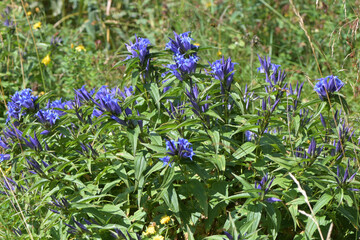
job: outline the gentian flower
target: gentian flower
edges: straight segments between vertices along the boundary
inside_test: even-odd
[[[236,240],[235,237],[236,236],[233,236],[229,233],[225,231],[224,230],[224,234],[227,236],[228,240]],[[241,240],[243,236],[240,234],[239,233],[237,240]],[[248,235],[246,233],[245,232],[244,236]],[[224,237],[223,240],[226,240]]]
[[[353,188],[347,188],[347,185],[355,178],[356,174],[356,172],[352,175],[349,178],[349,170],[350,160],[348,160],[347,168],[346,169],[343,177],[341,180],[340,173],[340,169],[338,165],[337,168],[337,176],[335,178],[339,186],[337,187],[348,189],[352,191],[360,191],[359,189]]]
[[[61,45],[63,41],[63,39],[59,36],[52,36],[51,40],[50,41],[50,45],[56,48],[57,47]]]
[[[128,237],[128,239],[125,235],[120,229],[116,228],[114,228],[114,231],[111,231],[111,236],[115,239],[120,239],[137,240],[141,240],[141,238],[140,234],[136,233],[136,239],[132,238],[128,231],[126,231]]]
[[[244,134],[245,134],[245,141],[249,142],[255,139],[256,135],[256,134],[251,131],[247,130],[246,130]]]
[[[37,151],[41,151],[43,150],[41,145],[36,135],[36,131],[34,134],[34,138],[33,138],[29,135],[25,136],[27,137],[22,137],[20,138],[24,141],[27,146],[33,150]],[[27,139],[28,137],[29,139],[29,140]]]
[[[216,79],[220,80],[221,89],[221,93],[225,95],[225,91],[230,91],[231,85],[233,81],[234,69],[234,67],[236,63],[232,63],[230,56],[225,62],[224,56],[221,60],[216,60],[213,64],[209,63],[212,70],[211,72],[215,78]]]
[[[269,183],[268,182],[268,173],[266,173],[266,174],[262,179],[260,182],[255,182],[255,188],[262,191],[258,193],[260,196],[264,196],[268,193],[272,183],[275,177],[271,179]],[[277,202],[277,201],[281,201],[280,199],[273,197],[271,197],[264,200],[270,203]]]
[[[53,109],[53,111],[55,111],[59,117],[65,115],[66,113],[66,112],[59,110],[54,109],[52,108],[65,109],[65,107],[68,107],[69,109],[69,101],[63,102],[62,103],[62,98],[59,99],[51,102],[50,103],[50,99],[48,102],[46,108],[49,109]]]
[[[328,95],[330,98],[334,92],[338,92],[345,84],[336,76],[331,75],[324,78],[318,79],[318,81],[315,86],[314,89],[318,94],[321,100],[325,100],[328,99]]]
[[[0,154],[0,163],[4,161],[5,160],[9,160],[10,158],[10,154]]]
[[[58,208],[59,209],[66,210],[70,208],[70,204],[67,199],[63,197],[58,200],[59,199],[57,199],[53,196],[51,196],[52,200],[54,200],[49,203],[49,204],[54,206]],[[48,209],[58,214],[60,214],[60,212],[56,210],[50,209]]]
[[[58,113],[54,110],[41,110],[43,109],[39,110],[37,114],[35,115],[37,116],[39,121],[43,124],[47,126],[53,126],[56,122],[56,120],[60,119]]]
[[[12,230],[16,236],[21,236],[22,234],[21,230],[20,229],[20,228],[15,229],[17,228],[13,228]]]
[[[127,48],[128,52],[129,52],[132,54],[127,56],[126,60],[128,59],[135,58],[139,58],[141,67],[142,66],[144,66],[145,61],[149,54],[149,51],[148,46],[152,44],[150,42],[148,39],[144,38],[138,38],[135,34],[135,41],[133,44],[130,40],[130,44],[125,44]]]
[[[173,57],[175,64],[170,64],[166,66],[166,67],[171,70],[162,74],[163,78],[167,73],[171,72],[175,77],[182,81],[187,78],[188,75],[195,72],[197,64],[197,63],[199,59],[195,54],[190,55],[189,57],[185,57],[185,55],[177,54]]]
[[[76,235],[79,234],[87,232],[90,232],[89,229],[86,228],[86,226],[72,218],[73,222],[79,227],[77,229],[76,227],[66,223],[64,224],[70,228],[71,229],[67,231],[68,233]]]
[[[270,88],[273,89],[275,85],[277,85],[283,90],[285,90],[286,85],[282,86],[282,85],[286,77],[286,75],[285,71],[281,71],[280,66],[272,63],[270,57],[262,59],[259,55],[258,57],[261,65],[258,69],[261,73],[265,73],[266,78],[266,82],[270,83]],[[272,70],[272,74],[270,76],[270,70]],[[268,91],[267,87],[265,91]]]
[[[9,146],[8,141],[5,137],[1,136],[0,137],[0,147],[4,148],[5,149],[9,149]]]
[[[201,116],[200,113],[204,113],[208,110],[209,106],[209,104],[208,103],[204,104],[201,107],[200,104],[199,93],[197,85],[196,84],[191,88],[190,93],[186,88],[186,95],[189,99],[193,108],[192,109],[195,114],[199,116]],[[208,96],[207,95],[206,100],[210,99],[210,96]]]
[[[167,152],[170,156],[167,156],[159,159],[164,162],[164,166],[168,164],[171,166],[171,164],[174,160],[171,161],[170,157],[171,156],[176,156],[181,159],[185,159],[188,158],[192,160],[192,157],[195,155],[193,151],[192,147],[190,147],[191,143],[187,140],[179,137],[178,141],[171,140],[167,140],[166,143],[166,150],[170,151],[168,152]]]
[[[191,40],[192,42],[193,40],[190,36],[191,32],[186,32],[179,35],[175,32],[174,33],[174,39],[168,38],[171,40],[166,44],[166,48],[164,49],[170,49],[175,55],[180,54],[184,54],[189,50],[194,50],[198,48],[196,45],[191,44]]]
[[[85,89],[85,85],[84,85],[79,89],[74,89],[76,97],[81,101],[79,102],[84,102],[91,101],[93,100],[92,96],[93,96],[95,92],[95,88],[93,89],[89,92]]]
[[[38,97],[31,94],[32,90],[30,89],[25,89],[21,91],[17,91],[11,98],[11,100],[8,104],[8,110],[7,114],[8,116],[7,121],[9,121],[11,117],[16,119],[19,120],[20,118],[20,114],[24,115],[26,114],[25,110],[34,110],[38,108],[38,104],[36,104],[36,101]]]

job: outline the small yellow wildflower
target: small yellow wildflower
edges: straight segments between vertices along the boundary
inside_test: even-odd
[[[160,235],[156,235],[158,236],[154,236],[153,239],[154,240],[164,240],[164,237]]]
[[[71,44],[71,49],[75,48],[74,47],[74,44],[72,42]]]
[[[50,55],[49,54],[47,55],[42,59],[41,64],[42,62],[45,66],[49,64],[51,61]]]
[[[198,47],[201,45],[198,43],[196,43],[192,44]]]
[[[217,53],[217,55],[219,58],[222,54],[223,53],[219,50]]]
[[[44,91],[42,91],[37,95],[40,96],[41,96],[45,94]]]
[[[40,22],[38,22],[33,25],[33,29],[40,29],[42,25],[42,23]]]
[[[212,4],[213,3],[209,2],[207,3],[206,4],[206,8],[208,8],[212,6]]]
[[[29,16],[33,13],[30,11],[29,11],[25,14],[28,16]]]
[[[40,10],[37,6],[35,9],[35,10],[37,13],[41,11]]]
[[[171,218],[168,216],[166,215],[162,217],[160,221],[161,224],[167,224],[170,220]]]
[[[149,226],[148,226],[144,234],[144,235],[148,236],[146,235],[151,235],[156,233],[155,226],[151,225]]]
[[[86,51],[85,47],[82,45],[80,45],[76,47],[75,50],[79,52],[84,51]]]

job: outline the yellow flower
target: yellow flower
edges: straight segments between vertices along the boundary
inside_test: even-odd
[[[171,218],[168,216],[166,215],[162,217],[160,221],[161,224],[167,224],[170,220]]]
[[[219,58],[222,54],[223,53],[219,50],[217,53],[217,55]]]
[[[74,44],[72,42],[71,44],[71,49],[75,48],[74,47]]]
[[[49,54],[47,55],[42,59],[41,64],[42,62],[45,66],[49,64],[51,61],[50,55]]]
[[[28,16],[29,16],[33,13],[30,11],[29,11],[25,14]]]
[[[41,11],[40,10],[37,6],[35,9],[35,10],[37,13]]]
[[[84,51],[86,51],[85,47],[82,45],[80,45],[76,47],[75,50],[79,52]]]
[[[151,235],[156,233],[155,226],[151,225],[149,226],[148,226],[144,234],[145,235]]]
[[[164,240],[164,237],[160,235],[156,235],[158,236],[154,236],[153,239],[154,240]]]
[[[192,44],[198,47],[201,45],[198,43],[196,43]]]
[[[40,22],[38,22],[33,25],[33,29],[40,29],[42,25],[42,23]]]

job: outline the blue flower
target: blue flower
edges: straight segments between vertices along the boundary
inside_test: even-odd
[[[167,154],[171,155],[159,159],[164,162],[164,166],[168,164],[171,166],[171,164],[174,160],[171,161],[170,156],[178,156],[180,159],[184,159],[188,158],[192,161],[192,157],[196,154],[193,151],[192,147],[190,147],[191,144],[187,139],[179,138],[178,141],[172,140],[167,140],[166,143],[166,150],[168,150]]]
[[[262,194],[260,191],[259,194],[261,197],[263,192],[264,196],[265,195],[268,193],[274,179],[274,178],[271,179],[269,183],[268,182],[268,173],[266,173],[266,175],[262,178],[260,182],[255,182],[255,188],[262,191]],[[271,197],[266,199],[264,200],[271,203],[273,202],[282,201],[279,199],[274,197]]]
[[[349,178],[349,170],[350,160],[348,160],[347,168],[346,169],[343,177],[341,180],[340,173],[340,169],[338,165],[337,168],[337,176],[335,178],[339,186],[339,187],[343,188],[347,188],[347,185],[355,178],[356,174],[356,172],[352,175]],[[349,190],[354,191],[360,191],[359,189],[353,188],[348,188]]]
[[[195,72],[199,58],[194,54],[190,55],[189,57],[185,57],[185,55],[177,54],[173,57],[175,64],[170,64],[165,66],[171,70],[162,74],[162,78],[163,77],[169,72],[170,72],[177,78],[182,81],[190,74]]]
[[[328,95],[330,98],[331,96],[334,92],[338,92],[345,84],[336,76],[331,75],[324,78],[318,79],[318,81],[315,86],[314,89],[318,94],[321,100],[325,100],[328,99]]]
[[[211,73],[213,74],[216,79],[220,80],[221,88],[221,93],[224,94],[226,89],[226,91],[230,91],[231,85],[233,81],[234,69],[235,62],[233,64],[230,57],[226,60],[225,61],[224,57],[220,60],[216,60],[213,64],[209,63],[212,69]]]
[[[54,110],[42,110],[42,109],[38,111],[36,115],[41,123],[47,126],[49,125],[52,126],[56,123],[56,120],[60,119],[58,113]]]
[[[38,107],[36,103],[35,103],[38,97],[31,94],[32,90],[30,89],[25,89],[21,91],[17,91],[11,98],[11,100],[8,104],[8,110],[7,114],[8,116],[7,121],[9,121],[11,117],[16,119],[19,120],[20,118],[20,112],[23,115],[27,113],[24,110],[30,109],[28,110],[33,110],[37,108]]]
[[[74,89],[75,93],[75,100],[79,105],[82,102],[92,101],[93,100],[92,96],[93,96],[95,92],[95,88],[88,92],[85,88],[86,85],[84,85],[79,89]],[[77,98],[78,100],[78,101],[76,100]]]
[[[142,65],[143,65],[147,56],[149,55],[149,51],[148,46],[152,44],[150,42],[148,39],[144,38],[138,38],[135,34],[135,40],[136,40],[133,44],[130,40],[130,44],[125,44],[127,48],[127,50],[132,54],[127,56],[126,60],[128,59],[135,58],[139,58],[141,66]]]
[[[282,66],[271,63],[271,61],[270,57],[262,59],[259,55],[258,57],[261,65],[258,69],[258,72],[265,73],[266,78],[266,82],[268,82],[269,83],[271,88],[272,88],[276,85],[277,85],[284,90],[285,86],[282,86],[283,83],[286,77],[286,75],[285,71],[281,71],[280,67]],[[270,70],[272,70],[272,72],[270,75]]]
[[[69,103],[68,101],[64,102],[62,102],[62,98],[60,98],[60,99],[52,101],[53,102],[48,101],[48,103],[46,107],[48,109],[58,108],[59,109],[65,109],[65,107],[68,107],[69,109]],[[62,116],[66,114],[66,112],[59,110],[52,110],[54,111],[59,115],[57,116]]]
[[[169,49],[175,54],[184,54],[189,50],[193,50],[198,48],[198,47],[190,43],[194,40],[190,37],[191,32],[186,32],[179,35],[175,32],[174,33],[174,39],[168,38],[171,40],[166,44],[166,48],[164,49]]]
[[[0,163],[4,161],[5,160],[9,160],[10,158],[10,154],[0,154]]]
[[[50,43],[50,45],[55,47],[55,48],[61,45],[63,41],[63,39],[59,36],[52,36]]]
[[[171,160],[170,157],[171,156],[166,156],[162,158],[159,159],[163,162],[163,166],[169,165],[171,168],[171,163],[174,162],[169,160]]]

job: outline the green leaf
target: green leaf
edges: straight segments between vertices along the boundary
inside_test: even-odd
[[[332,196],[326,193],[324,194],[323,194],[321,198],[318,200],[317,201],[313,209],[315,215],[323,206],[325,206],[332,198]]]
[[[233,155],[235,159],[239,159],[251,153],[256,149],[256,145],[250,142],[246,142],[233,153]]]
[[[187,185],[187,188],[190,193],[192,193],[195,198],[199,203],[200,207],[203,209],[204,213],[205,216],[208,217],[208,210],[207,193],[204,184],[199,181],[200,180],[195,179],[191,179]]]

